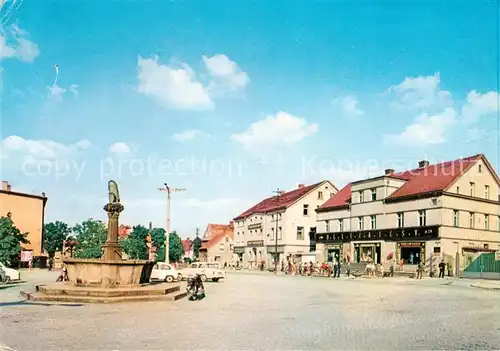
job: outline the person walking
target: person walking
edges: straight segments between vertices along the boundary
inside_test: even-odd
[[[417,274],[416,279],[422,279],[423,270],[423,266],[421,262],[419,262],[417,268]]]
[[[444,278],[445,270],[446,265],[445,264],[443,259],[439,264],[438,266],[439,268],[439,278]]]

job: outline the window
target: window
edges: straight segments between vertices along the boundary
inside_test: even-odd
[[[275,235],[275,228],[271,228],[271,239],[274,239]]]
[[[323,200],[323,193],[324,192],[320,191],[318,193],[318,200]]]
[[[343,219],[339,219],[339,230],[341,233],[344,229],[344,221]],[[499,228],[500,226],[500,216],[499,218]]]
[[[433,253],[437,254],[441,252],[441,248],[439,247],[434,247],[433,249]]]
[[[220,249],[222,252],[225,248],[225,243],[221,243],[220,245]]]
[[[227,242],[229,242],[229,237],[226,237],[225,240]]]
[[[475,184],[474,182],[470,182],[470,196],[475,196]]]
[[[489,244],[483,244],[484,249],[489,249]]]
[[[500,216],[498,216],[497,219],[497,231],[500,231]]]
[[[299,227],[298,225],[297,230],[297,240],[304,240],[304,227]]]
[[[457,210],[453,210],[453,226],[455,227],[459,227],[459,211]]]
[[[398,228],[403,228],[404,226],[404,213],[400,212],[398,214],[397,212],[398,224]]]
[[[478,172],[481,173],[482,171],[482,166],[480,163],[478,166]]]
[[[325,230],[327,233],[330,232],[329,223],[328,219],[326,222],[325,220],[326,225]]]
[[[489,215],[485,214],[484,217],[484,226],[486,227],[483,227],[487,230],[489,230]]]
[[[278,239],[281,240],[282,238],[282,227],[279,227],[278,230]]]
[[[469,215],[469,226],[470,228],[474,228],[474,213],[470,212]]]
[[[377,197],[376,194],[376,189],[371,189],[371,201],[376,201]]]
[[[360,190],[359,195],[360,202],[364,202],[364,193],[365,192],[361,191]]]
[[[303,206],[303,214],[304,216],[308,216],[308,213],[309,205],[305,204]]]
[[[485,199],[490,199],[490,187],[487,185],[485,185],[485,189],[484,193],[485,193],[484,195]]]
[[[233,251],[234,249],[234,245],[232,244],[230,244],[230,251]]]
[[[459,194],[460,194],[460,189],[458,185],[456,188],[456,193]]]
[[[419,210],[419,225],[422,226],[426,226],[426,211],[424,210]]]
[[[358,217],[358,228],[359,230],[363,230],[364,228],[363,217]]]
[[[371,229],[376,229],[377,225],[376,227],[376,215],[372,215],[371,218]]]

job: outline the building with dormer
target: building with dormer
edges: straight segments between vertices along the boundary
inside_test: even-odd
[[[315,260],[315,246],[316,214],[315,210],[337,192],[337,188],[329,181],[323,181],[309,186],[300,183],[296,189],[267,198],[245,211],[234,219],[235,245],[234,251],[238,255],[243,266],[254,268],[263,261],[268,268],[273,266],[276,252],[280,260],[290,259],[299,260]]]
[[[334,196],[317,209],[317,239],[319,260],[333,261],[337,258],[358,262],[372,261],[378,263],[382,263],[392,256],[397,263],[402,259],[405,265],[415,265],[420,262],[424,263],[427,269],[435,269],[436,261],[444,260],[451,265],[456,273],[456,267],[460,267],[460,256],[469,251],[492,251],[500,249],[500,226],[499,177],[483,154],[433,165],[426,161],[421,161],[416,169],[398,173],[388,168],[382,176],[353,182],[347,185]]]

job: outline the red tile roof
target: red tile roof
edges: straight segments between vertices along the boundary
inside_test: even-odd
[[[131,232],[132,231],[132,227],[128,225],[120,225],[118,229],[118,234],[119,238],[124,238],[128,237],[128,236]]]
[[[181,241],[184,249],[184,252],[187,253],[191,251],[193,245],[193,241],[189,239],[185,239]]]
[[[392,199],[438,191],[446,190],[450,186],[474,164],[478,160],[485,157],[481,154],[451,161],[444,162],[425,167],[388,175],[387,177],[400,179],[406,181],[402,186],[388,197]],[[351,190],[352,184],[350,183],[342,189],[320,207],[319,210],[331,209],[345,206],[349,204],[351,200]]]
[[[235,220],[242,219],[247,217],[255,213],[264,213],[273,212],[290,206],[311,191],[326,181],[322,181],[308,186],[301,187],[285,193],[281,194],[278,200],[277,196],[273,196],[265,199],[247,210],[238,216],[233,219]]]
[[[206,238],[202,244],[201,249],[206,249],[211,247],[219,242],[219,241],[227,236],[234,240],[234,226],[232,223],[228,225],[222,224],[208,224],[205,233]]]

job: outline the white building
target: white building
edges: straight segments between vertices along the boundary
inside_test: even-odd
[[[280,261],[288,259],[308,261],[315,260],[316,209],[337,192],[337,188],[330,181],[323,181],[318,183],[307,186],[300,184],[297,189],[282,193],[278,196],[269,197],[234,218],[234,249],[244,267],[255,267],[263,261],[268,268],[274,266],[275,253],[278,252]]]
[[[353,182],[347,185],[318,209],[317,242],[319,260],[331,261],[337,258],[348,259],[352,262],[372,261],[383,264],[391,256],[398,262],[403,259],[404,265],[415,265],[420,262],[424,263],[427,269],[436,269],[436,265],[442,259],[452,266],[455,273],[457,266],[463,268],[464,262],[459,261],[464,256],[478,252],[490,252],[500,249],[500,218],[499,193],[500,179],[483,154],[433,165],[425,161],[419,162],[419,167],[413,170],[397,173],[388,168],[383,176]]]

